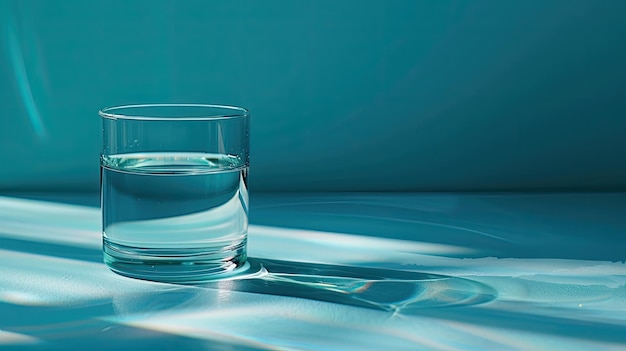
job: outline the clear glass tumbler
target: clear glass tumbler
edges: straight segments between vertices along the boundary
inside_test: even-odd
[[[193,283],[213,279],[230,273],[245,264],[247,256],[248,201],[247,178],[249,163],[249,113],[245,108],[227,106],[192,104],[153,104],[110,107],[98,111],[102,121],[103,143],[101,158],[101,194],[104,261],[114,272],[134,278],[177,283]]]

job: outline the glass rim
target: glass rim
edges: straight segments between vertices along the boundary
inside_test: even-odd
[[[249,117],[249,111],[242,107],[226,105],[186,103],[155,103],[151,104],[136,104],[113,106],[102,108],[97,113],[103,118],[118,120],[133,120],[156,121],[206,121]],[[125,110],[135,110],[140,111],[145,108],[167,108],[171,107],[178,108],[203,108],[207,110],[207,114],[184,116],[152,116],[145,114],[138,113],[134,114],[130,114]],[[210,113],[211,110],[218,110],[227,111],[233,113]],[[116,113],[117,109],[121,111]]]

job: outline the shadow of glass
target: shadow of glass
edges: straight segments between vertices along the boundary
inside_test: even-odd
[[[303,298],[405,314],[421,309],[428,308],[475,305],[491,301],[497,297],[496,291],[485,284],[465,279],[442,275],[399,270],[277,260],[250,257],[244,268],[223,278],[193,285],[199,287],[222,289],[227,288],[235,291]],[[42,243],[25,240],[2,238],[0,242],[4,249],[89,262],[102,262],[102,251],[88,248],[80,248],[57,244]],[[228,285],[220,284],[225,280],[230,280]]]
[[[422,309],[457,306],[467,306],[485,303],[497,298],[497,292],[487,285],[466,279],[434,274],[386,269],[275,260],[256,258],[248,258],[249,266],[245,271],[230,277],[229,290],[303,298],[405,314],[410,314]],[[217,281],[197,285],[210,288],[217,288],[224,285]]]

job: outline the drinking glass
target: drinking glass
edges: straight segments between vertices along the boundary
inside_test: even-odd
[[[135,278],[176,283],[195,283],[227,275],[245,264],[247,256],[248,201],[247,180],[249,165],[249,112],[241,107],[199,104],[150,104],[109,107],[98,111],[102,121],[103,145],[100,161],[101,167],[101,201],[104,262],[116,273]]]

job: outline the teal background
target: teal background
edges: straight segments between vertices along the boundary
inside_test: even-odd
[[[99,186],[98,154],[101,142],[98,109],[105,106],[147,102],[202,102],[240,105],[251,109],[251,191],[581,190],[626,189],[626,0],[520,1],[327,1],[164,1],[0,0],[0,191],[50,190],[69,191],[97,191]]]

